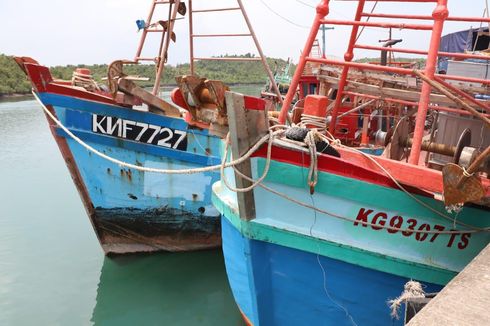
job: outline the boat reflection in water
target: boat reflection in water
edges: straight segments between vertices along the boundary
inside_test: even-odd
[[[152,325],[214,325],[218,324],[231,325],[242,325],[243,323],[228,286],[221,251],[212,250],[199,252],[183,253],[172,253],[105,258],[101,272],[97,293],[96,303],[91,320],[95,325],[135,325],[139,324]]]

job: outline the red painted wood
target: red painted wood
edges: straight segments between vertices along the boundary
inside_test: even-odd
[[[24,63],[24,66],[29,77],[37,92],[41,93],[45,92],[72,97],[95,101],[107,104],[120,105],[108,95],[103,95],[94,93],[81,89],[56,83],[53,79],[48,67],[30,63]]]
[[[246,109],[250,110],[254,110],[263,111],[265,110],[266,102],[266,101],[259,98],[250,96],[245,96],[244,94],[244,104]]]
[[[400,189],[377,165],[364,155],[351,149],[341,148],[335,148],[341,153],[341,158],[337,158],[332,156],[321,154],[318,157],[318,167],[319,171],[327,172],[346,177],[353,178],[370,183],[392,188]],[[383,167],[400,183],[411,193],[420,194],[425,196],[432,197],[431,193],[435,193],[439,194],[443,192],[442,175],[440,171],[430,169],[398,161],[394,161],[380,156],[370,156]],[[272,152],[272,159],[277,161],[304,167],[308,169],[310,162],[310,158],[309,154],[289,148],[274,146]],[[267,145],[265,145],[253,156],[267,158]],[[486,191],[486,195],[490,197],[490,180],[484,179],[482,181]]]
[[[350,162],[343,157],[339,158],[328,155],[320,154],[318,157],[318,171],[327,172],[337,175],[355,179],[382,186],[391,188],[398,189],[397,185],[389,178],[383,174],[373,169]],[[310,155],[307,153],[288,148],[273,146],[272,153],[272,159],[276,161],[303,167],[308,168],[310,164]],[[409,185],[404,185],[409,192],[429,197],[432,197],[432,195],[417,188],[412,187]],[[267,145],[263,145],[253,156],[256,157],[267,158]]]

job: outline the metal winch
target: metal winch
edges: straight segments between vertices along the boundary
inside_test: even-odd
[[[480,152],[477,148],[471,146],[471,130],[467,127],[460,135],[457,144],[454,146],[446,144],[438,143],[427,140],[423,141],[421,145],[421,149],[428,152],[452,157],[452,163],[456,164],[463,167],[467,167],[473,162]],[[409,137],[410,131],[410,124],[409,119],[405,117],[400,120],[394,129],[391,137],[387,134],[383,132],[379,132],[375,135],[378,142],[390,143],[389,158],[396,160],[401,160],[408,155],[413,143],[413,139]],[[489,170],[489,162],[485,162],[478,170],[486,172]]]

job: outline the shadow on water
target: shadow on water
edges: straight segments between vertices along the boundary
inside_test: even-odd
[[[91,321],[96,325],[244,325],[228,286],[221,250],[199,252],[183,253],[169,253],[107,257],[104,260],[97,292],[96,304],[93,312]]]

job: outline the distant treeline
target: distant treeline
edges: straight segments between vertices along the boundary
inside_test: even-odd
[[[200,61],[195,64],[195,69],[197,74],[208,79],[221,80],[227,84],[260,84],[265,83],[267,76],[260,61]],[[0,54],[0,96],[16,94],[26,94],[30,92],[31,86],[24,74],[11,57],[6,55]],[[52,76],[57,79],[71,80],[73,71],[77,68],[86,68],[90,69],[94,78],[98,82],[103,82],[102,78],[107,76],[107,64],[96,64],[94,65],[77,65],[59,66],[51,67]],[[140,64],[142,65],[131,65],[125,66],[124,71],[127,75],[146,77],[151,79],[145,82],[139,82],[140,86],[153,86],[155,75],[155,67],[152,65]],[[182,64],[175,66],[167,65],[162,80],[163,85],[168,84],[175,84],[175,77],[182,75],[189,74],[189,64]],[[286,65],[286,61],[279,59],[268,58],[268,63],[273,71],[277,65],[280,69]],[[226,55],[223,57],[253,57],[252,53],[239,56],[235,55]]]
[[[8,56],[0,54],[0,96],[4,95],[19,94],[25,94],[30,92],[31,86],[30,82],[28,82],[24,74],[12,58]]]

